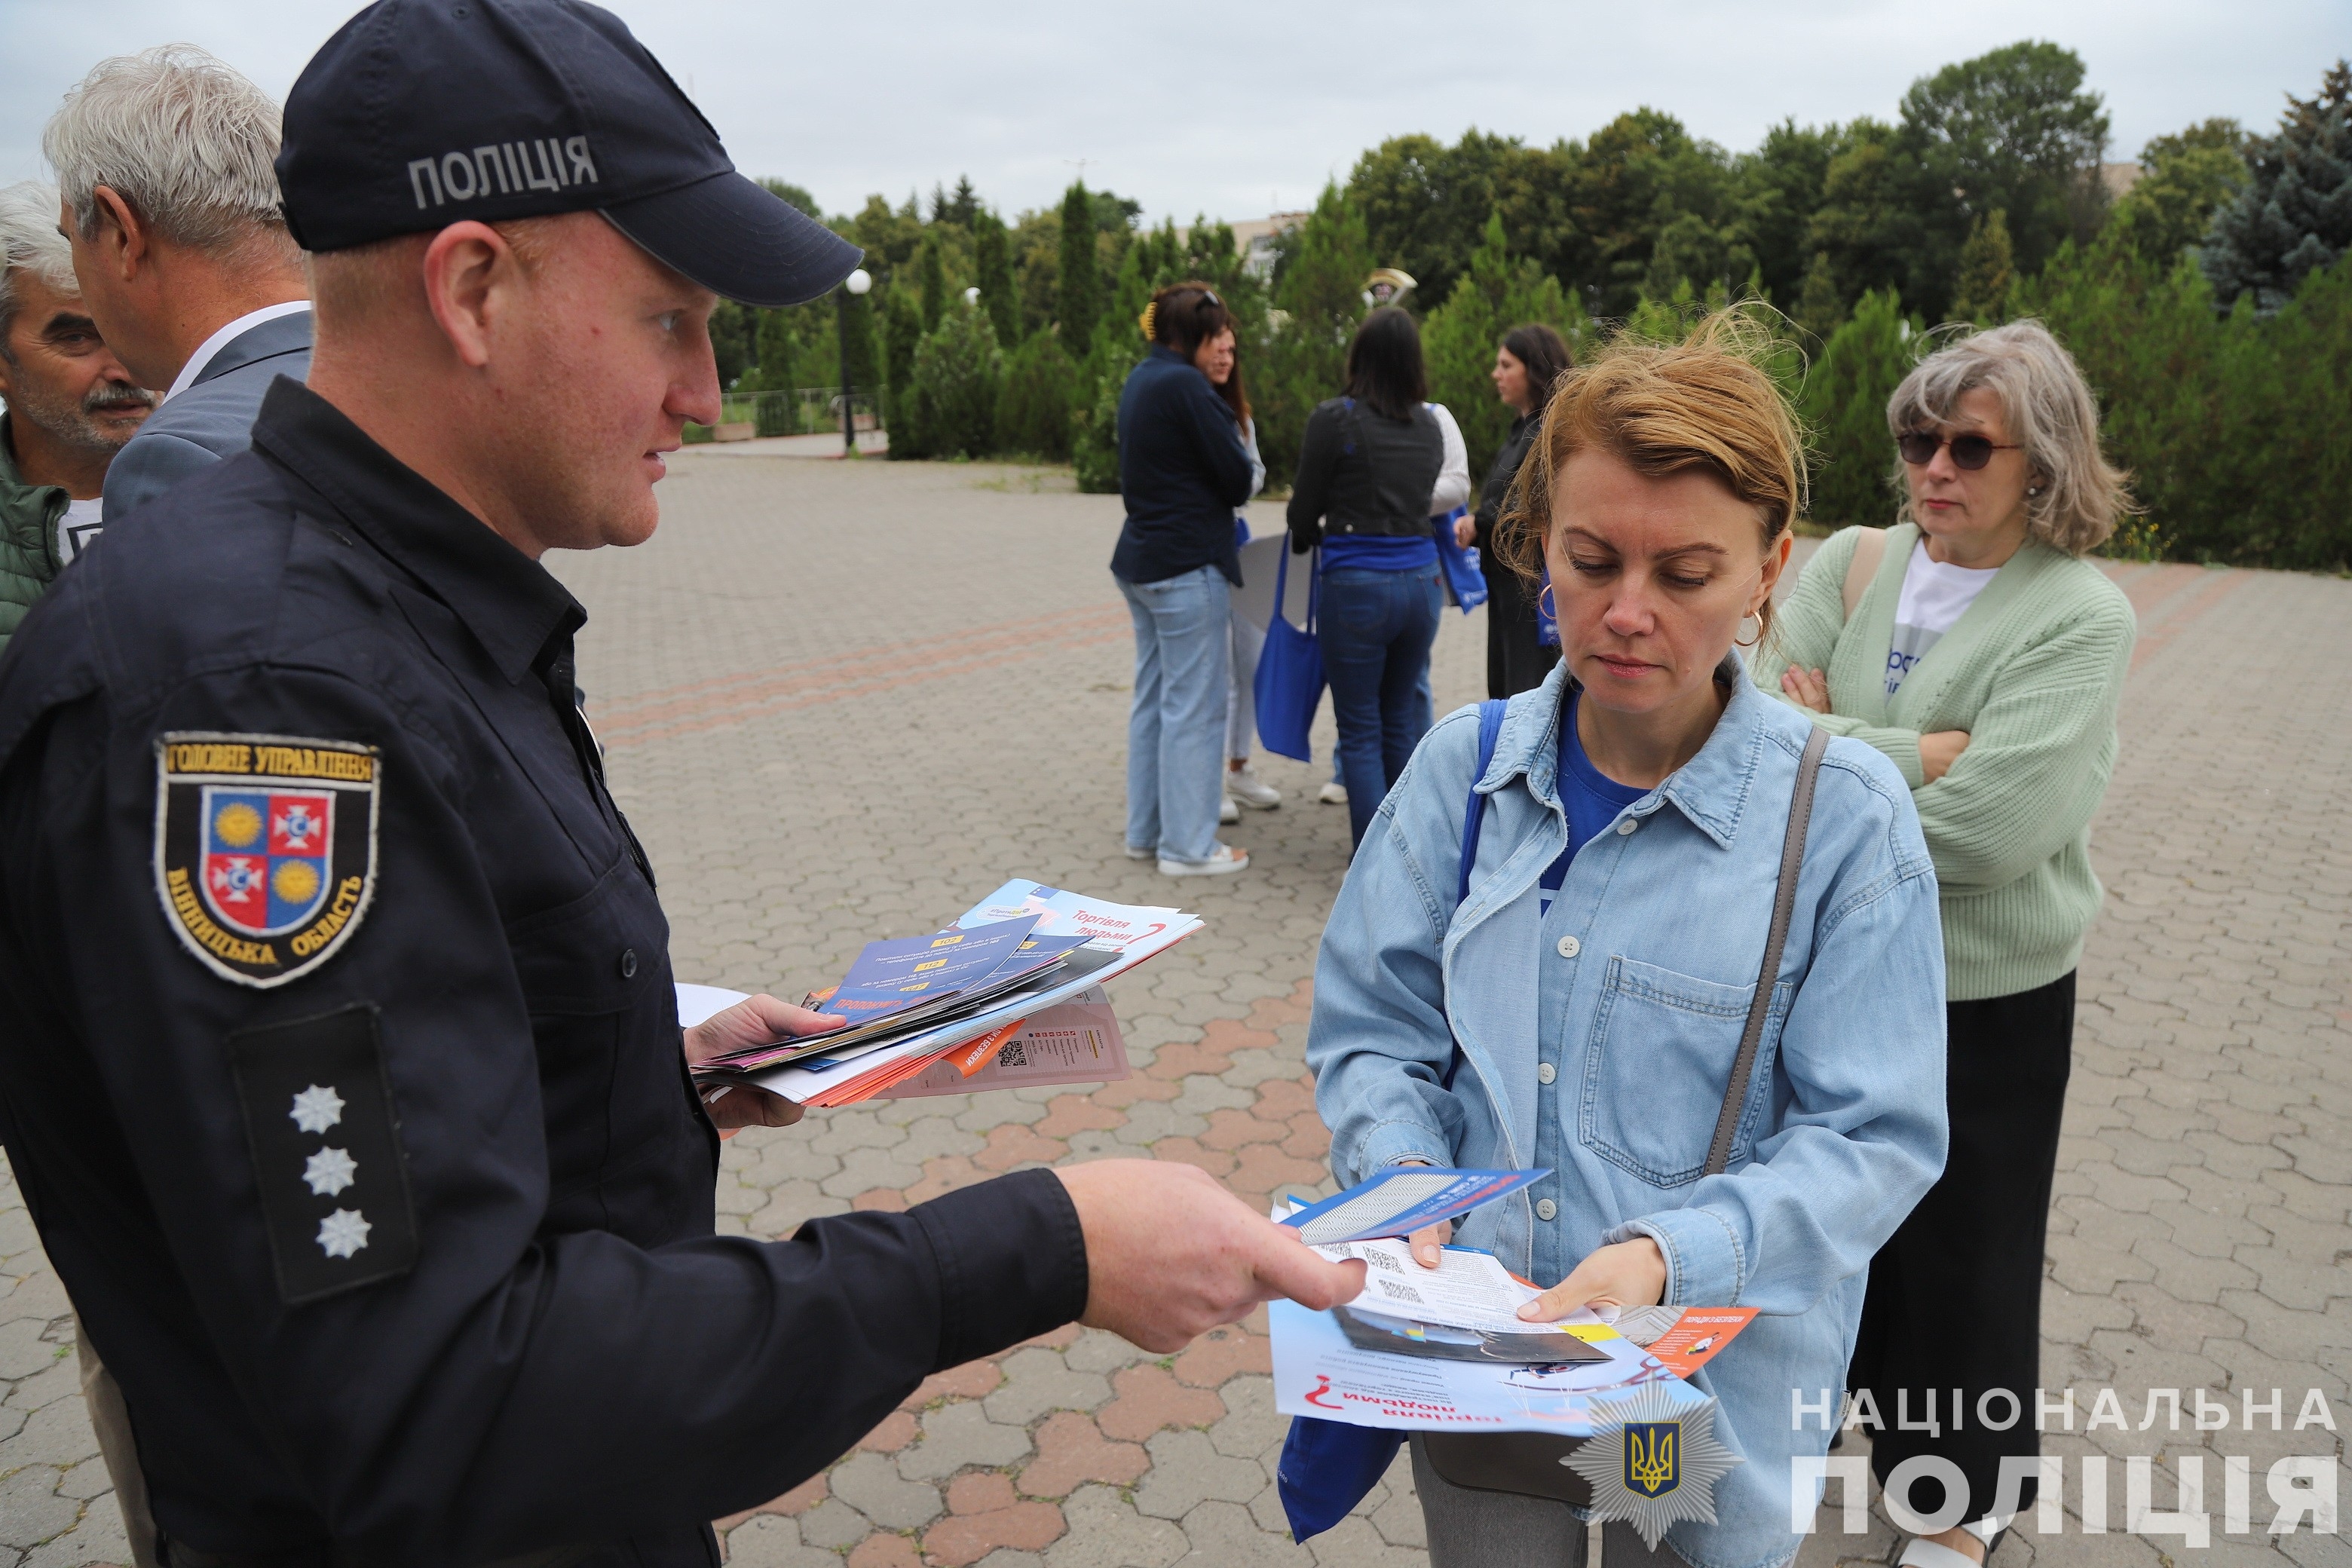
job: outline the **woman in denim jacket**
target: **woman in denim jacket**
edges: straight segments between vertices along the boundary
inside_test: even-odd
[[[1792,1458],[1825,1452],[1830,1416],[1793,1417],[1794,1405],[1835,1410],[1873,1255],[1935,1179],[1945,1159],[1943,963],[1935,879],[1905,780],[1880,752],[1851,739],[1828,742],[1775,994],[1725,1174],[1702,1174],[1766,946],[1790,803],[1811,721],[1751,687],[1733,643],[1745,617],[1765,621],[1801,491],[1801,448],[1783,399],[1750,358],[1739,321],[1718,317],[1685,346],[1620,343],[1565,380],[1549,407],[1507,535],[1524,575],[1549,563],[1565,658],[1542,686],[1511,700],[1491,764],[1474,780],[1479,721],[1465,709],[1431,731],[1362,841],[1322,940],[1307,1054],[1343,1184],[1398,1163],[1552,1171],[1532,1188],[1471,1215],[1460,1238],[1551,1289],[1523,1315],[1553,1320],[1584,1305],[1741,1305],[1760,1316],[1692,1380],[1720,1403],[1717,1434],[1743,1461],[1715,1485],[1715,1524],[1677,1523],[1662,1543],[1696,1568],[1769,1568],[1792,1558]],[[1584,1527],[1563,1502],[1452,1486],[1414,1442],[1414,1468],[1435,1567],[1582,1563]],[[1467,792],[1488,797],[1466,894],[1455,907]],[[1608,1558],[1643,1554],[1641,1538],[1616,1525]],[[1440,1231],[1416,1235],[1413,1250],[1433,1266]]]

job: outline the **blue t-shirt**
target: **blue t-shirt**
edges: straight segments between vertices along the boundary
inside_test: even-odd
[[[1586,755],[1577,732],[1575,695],[1571,695],[1562,717],[1558,787],[1568,817],[1569,846],[1539,879],[1539,913],[1548,913],[1552,898],[1563,885],[1569,866],[1582,846],[1609,828],[1624,808],[1647,796],[1649,789],[1622,784],[1603,775]]]

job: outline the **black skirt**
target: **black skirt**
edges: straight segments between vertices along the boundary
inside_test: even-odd
[[[1873,1261],[1849,1383],[1858,1397],[1866,1389],[1883,1426],[1870,1427],[1872,1467],[1882,1485],[1897,1464],[1916,1455],[1937,1455],[1957,1465],[1970,1489],[1963,1523],[1992,1513],[2000,1458],[2039,1453],[2033,1400],[2041,1380],[2039,1316],[2049,1205],[2071,1057],[2076,976],[2071,973],[2043,986],[2000,997],[1948,1004],[1948,1097],[1951,1146],[1944,1173]],[[1944,1504],[1943,1486],[1929,1477],[1911,1489],[1913,1511],[1931,1515]],[[2036,1484],[2028,1479],[2016,1507],[2032,1506]],[[1925,1426],[1931,1410],[1938,1432],[1904,1428],[1904,1418]]]

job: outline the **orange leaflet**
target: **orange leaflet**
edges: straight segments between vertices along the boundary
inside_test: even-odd
[[[974,1042],[955,1059],[961,1074],[967,1079],[973,1076],[993,1058],[996,1052],[1024,1026],[1026,1019],[1016,1019]]]
[[[1675,1324],[1647,1347],[1650,1352],[1677,1375],[1685,1378],[1717,1353],[1753,1319],[1758,1310],[1747,1308],[1693,1308],[1684,1310]]]

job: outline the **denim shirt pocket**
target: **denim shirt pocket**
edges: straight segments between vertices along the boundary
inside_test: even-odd
[[[1581,1145],[1654,1187],[1674,1190],[1701,1177],[1756,987],[1707,981],[1621,955],[1610,959],[1586,1050],[1577,1131]],[[1743,1159],[1756,1140],[1757,1106],[1768,1103],[1771,1065],[1780,1028],[1792,1003],[1795,986],[1784,981],[1776,985],[1731,1152],[1732,1163]]]

